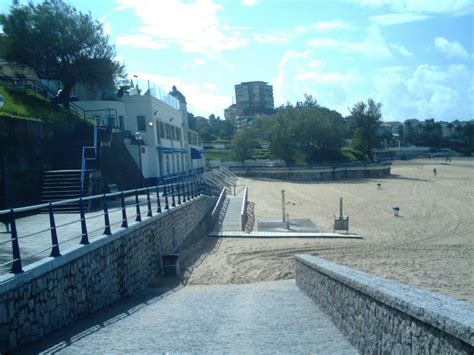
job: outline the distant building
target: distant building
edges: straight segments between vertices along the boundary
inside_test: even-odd
[[[274,108],[273,87],[265,82],[261,81],[253,81],[251,82],[242,82],[241,84],[235,85],[236,105],[237,109],[241,111],[244,114],[260,113],[263,114],[272,112]]]
[[[241,113],[236,104],[233,104],[226,109],[224,109],[224,114],[225,120],[235,120]]]

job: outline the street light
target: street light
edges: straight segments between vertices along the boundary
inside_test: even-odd
[[[137,142],[139,159],[140,177],[140,187],[143,187],[143,179],[142,164],[141,151],[141,147],[143,140],[142,134],[141,133],[137,131],[134,135],[135,141]]]

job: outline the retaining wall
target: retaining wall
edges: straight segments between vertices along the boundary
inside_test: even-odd
[[[187,238],[192,238],[199,234],[204,237],[211,228],[211,210],[217,199],[206,196],[200,196],[194,200],[162,214],[143,219],[142,223],[131,223],[129,227],[111,235],[100,237],[88,245],[79,245],[57,258],[47,258],[25,267],[25,273],[14,275],[10,274],[0,277],[0,352],[3,353],[35,340],[86,315],[93,313],[107,306],[144,289],[155,276],[162,274],[162,255],[175,253]]]
[[[343,167],[300,168],[284,167],[231,167],[232,172],[239,176],[246,177],[268,178],[273,179],[296,181],[312,181],[335,180],[349,179],[370,178],[379,178],[390,175],[390,165],[371,165],[367,166]]]
[[[334,323],[357,349],[364,354],[472,354],[474,350],[474,305],[368,274],[309,255],[297,255],[296,260],[296,283],[301,290],[314,300],[317,305],[328,314]]]

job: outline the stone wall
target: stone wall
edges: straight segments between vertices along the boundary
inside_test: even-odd
[[[335,167],[307,168],[279,167],[231,167],[232,172],[239,176],[246,177],[268,178],[273,179],[296,181],[311,181],[334,180],[350,179],[369,178],[379,178],[390,175],[390,165],[369,165],[365,166]]]
[[[354,346],[364,354],[472,354],[474,350],[474,305],[395,282],[355,270],[310,255],[298,255],[296,259],[296,283],[301,290],[314,300],[317,305],[328,314],[334,323]]]
[[[88,245],[79,245],[57,258],[47,258],[25,267],[25,273],[14,275],[10,274],[0,277],[0,353],[11,351],[19,346],[32,342],[45,335],[76,320],[144,289],[154,277],[162,273],[162,255],[175,253],[186,242],[187,238],[195,238],[197,234],[205,235],[212,228],[210,214],[216,198],[201,196],[194,200],[162,214],[143,219],[142,223],[131,223],[129,227],[111,235],[98,238]]]

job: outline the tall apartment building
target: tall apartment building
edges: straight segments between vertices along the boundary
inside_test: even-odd
[[[241,84],[235,85],[236,103],[238,108],[243,114],[262,113],[270,113],[274,108],[273,89],[271,85],[261,81],[253,81],[251,82],[242,82]]]

